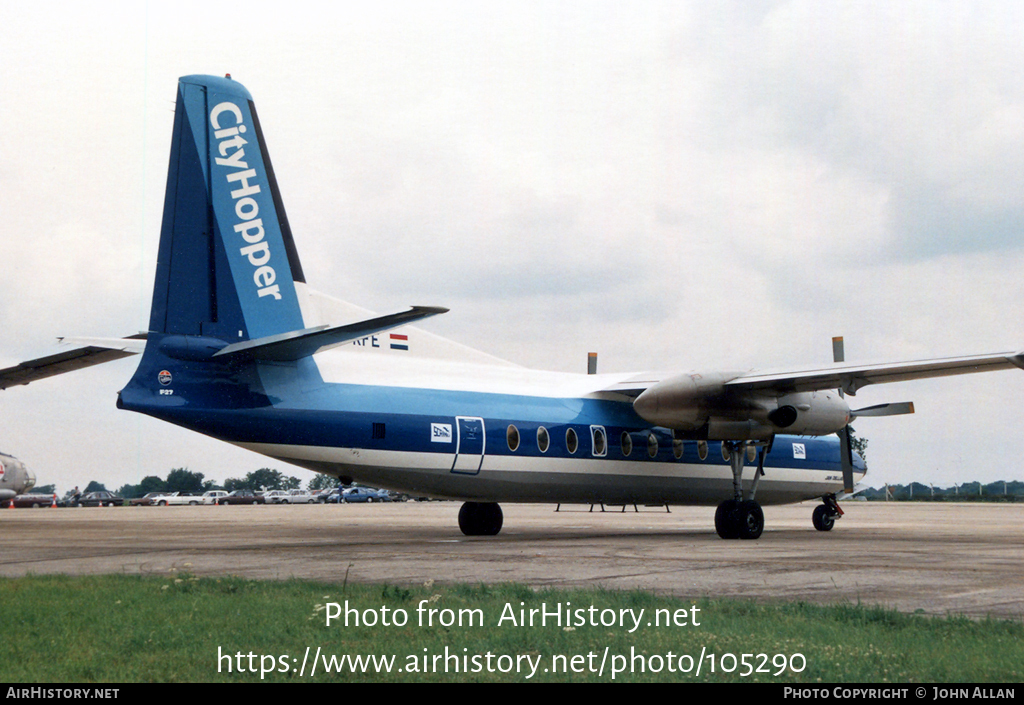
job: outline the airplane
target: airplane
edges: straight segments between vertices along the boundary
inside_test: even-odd
[[[118,394],[117,408],[139,412],[286,462],[340,478],[409,493],[462,501],[457,523],[466,536],[498,535],[504,522],[500,502],[584,503],[716,506],[715,530],[722,539],[758,539],[764,528],[763,505],[822,499],[811,516],[815,528],[826,532],[842,514],[836,497],[865,477],[864,460],[850,448],[848,428],[853,418],[911,413],[910,403],[884,404],[852,411],[847,400],[866,385],[1024,367],[1024,353],[1014,352],[931,360],[770,372],[712,371],[575,374],[530,370],[409,325],[448,311],[438,306],[419,306],[380,316],[308,288],[251,94],[231,77],[185,76],[179,81],[151,314],[147,333],[118,340],[86,340],[78,350],[0,371],[0,388],[103,361],[105,356],[143,355],[133,377]]]
[[[4,503],[18,495],[25,493],[36,485],[36,475],[18,459],[0,452],[0,503]]]

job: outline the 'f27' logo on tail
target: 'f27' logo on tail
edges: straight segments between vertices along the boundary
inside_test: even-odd
[[[259,297],[269,296],[277,300],[282,298],[278,285],[274,283],[278,277],[275,269],[269,264],[271,257],[270,247],[265,238],[263,222],[259,216],[259,204],[253,196],[261,192],[256,169],[249,166],[245,159],[245,145],[249,143],[243,136],[248,131],[242,110],[235,104],[224,100],[210,111],[210,120],[217,142],[214,160],[217,165],[231,169],[226,176],[231,198],[234,202],[234,213],[238,221],[232,228],[247,244],[239,248],[239,254],[247,259],[255,269],[252,274]]]

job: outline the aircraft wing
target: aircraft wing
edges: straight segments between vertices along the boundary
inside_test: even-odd
[[[42,379],[141,353],[145,344],[145,333],[120,339],[75,339],[75,343],[87,343],[83,346],[52,355],[23,362],[15,366],[0,370],[0,391],[12,386],[23,385]],[[67,344],[73,341],[62,339]]]
[[[868,365],[839,365],[821,369],[792,372],[777,372],[741,374],[724,383],[725,389],[753,391],[769,391],[781,394],[840,388],[852,396],[861,388],[868,385],[1009,369],[1024,369],[1024,351],[937,359]]]
[[[1001,370],[1024,369],[1024,351],[903,362],[856,365],[836,365],[825,368],[777,371],[719,372],[688,373],[646,372],[619,377],[603,374],[599,393],[615,393],[635,398],[663,382],[669,385],[676,377],[687,377],[713,379],[718,391],[759,392],[782,394],[841,388],[850,395],[868,385]]]

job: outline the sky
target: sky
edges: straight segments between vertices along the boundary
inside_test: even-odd
[[[1009,2],[424,2],[335,3],[217,2],[63,4],[57,17],[46,4],[0,2],[0,367],[59,351],[56,336],[122,336],[143,330],[148,322],[177,81],[182,74],[230,74],[254,96],[307,280],[314,289],[383,313],[421,304],[451,308],[420,327],[529,367],[584,372],[588,351],[599,352],[599,371],[803,368],[831,363],[831,337],[843,335],[850,364],[1024,350],[1024,55],[1019,50],[1024,4]],[[221,482],[267,465],[308,480],[313,474],[113,406],[138,361],[129,359],[0,392],[0,449],[17,456],[60,491],[97,479],[112,488],[181,466]],[[915,416],[859,420],[855,429],[868,439],[869,484],[1024,479],[1024,374],[1013,371],[863,388],[851,406],[913,400]]]

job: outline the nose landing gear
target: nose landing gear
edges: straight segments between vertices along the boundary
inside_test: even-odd
[[[815,507],[812,516],[812,522],[815,528],[819,531],[829,531],[833,528],[835,520],[841,518],[844,513],[838,504],[834,494],[829,494],[822,498],[822,504]]]

